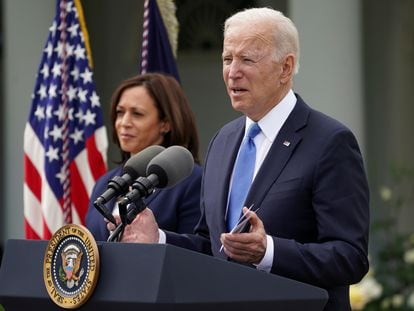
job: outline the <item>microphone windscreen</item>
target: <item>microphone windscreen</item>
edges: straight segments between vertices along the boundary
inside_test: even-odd
[[[131,176],[131,179],[134,180],[141,176],[146,176],[146,170],[149,163],[153,158],[166,149],[161,146],[157,145],[153,145],[146,148],[128,159],[124,166],[123,171]]]
[[[167,148],[162,152],[153,158],[149,163],[147,169],[147,176],[154,174],[158,177],[158,188],[169,187],[174,185],[191,174],[194,164],[194,160],[192,154],[184,147],[175,145]]]

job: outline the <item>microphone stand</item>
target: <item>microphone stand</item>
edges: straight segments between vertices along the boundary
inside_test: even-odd
[[[103,201],[100,196],[94,203],[94,207],[108,220],[114,224],[116,225],[116,221],[112,214],[106,207],[103,202]]]
[[[121,202],[119,202],[119,207],[121,210],[121,204],[123,209],[127,210],[127,214],[125,219],[120,223],[110,235],[107,240],[107,242],[119,242],[122,238],[123,233],[126,226],[127,225],[131,224],[138,214],[143,211],[146,207],[145,203],[143,202],[142,198],[139,198],[130,203],[126,206],[126,204]]]

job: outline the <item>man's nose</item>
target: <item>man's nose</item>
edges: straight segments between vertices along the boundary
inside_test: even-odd
[[[239,61],[233,60],[229,66],[229,78],[233,79],[237,78],[241,76],[240,63]]]

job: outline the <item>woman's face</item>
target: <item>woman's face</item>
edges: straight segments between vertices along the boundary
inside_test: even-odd
[[[144,86],[136,86],[124,90],[116,108],[116,114],[115,127],[120,146],[124,152],[129,152],[132,156],[151,145],[162,145],[164,134],[170,130],[169,122],[159,120],[159,114],[154,101],[150,96]]]

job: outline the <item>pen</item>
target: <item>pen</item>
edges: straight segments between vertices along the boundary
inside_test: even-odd
[[[237,233],[241,232],[244,228],[246,224],[250,218],[249,216],[245,216],[249,213],[247,212],[250,211],[251,211],[254,205],[253,203],[248,209],[248,211],[242,215],[235,226],[233,227],[229,233],[234,234],[232,233]],[[222,252],[224,245],[221,245],[219,252]],[[254,211],[255,213],[260,210],[260,207]]]

